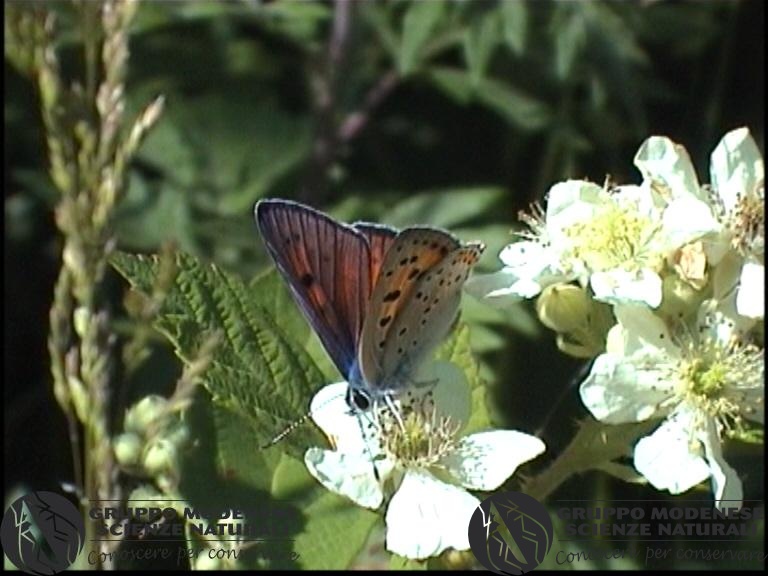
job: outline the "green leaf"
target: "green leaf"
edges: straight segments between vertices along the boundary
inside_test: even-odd
[[[293,336],[300,344],[306,344],[309,339],[311,332],[307,323],[301,314],[286,283],[276,269],[271,268],[256,276],[250,283],[249,288],[260,295],[260,305],[269,311],[276,323],[284,332]]]
[[[479,103],[500,115],[507,122],[527,131],[540,130],[550,122],[552,114],[547,105],[530,97],[506,82],[496,79],[482,78],[474,90],[468,72],[459,69],[447,67],[431,67],[428,76],[433,83],[448,96],[460,104]]]
[[[158,330],[166,336],[174,346],[177,355],[187,362],[191,361],[200,345],[211,332],[219,332],[222,337],[211,364],[203,376],[203,383],[210,392],[215,403],[244,418],[251,426],[258,441],[264,445],[306,412],[311,396],[324,382],[324,378],[302,346],[286,333],[262,304],[263,292],[250,289],[239,279],[222,271],[213,265],[205,265],[187,254],[177,253],[178,274],[155,323]],[[150,293],[157,270],[157,258],[118,253],[111,260],[116,269],[140,292]],[[309,445],[322,445],[319,432],[305,425],[287,437],[279,446],[298,455]]]
[[[171,239],[183,250],[192,252],[197,250],[197,243],[192,233],[193,228],[188,197],[171,183],[165,182],[159,184],[149,183],[135,171],[129,174],[129,183],[125,197],[116,210],[115,225],[121,248],[136,250],[152,250]]]
[[[524,53],[527,37],[528,9],[527,3],[522,1],[503,1],[501,4],[501,12],[503,24],[503,29],[505,42],[516,55],[520,56]]]
[[[421,52],[424,47],[444,17],[446,3],[442,1],[422,1],[420,2],[412,2],[408,7],[403,22],[402,36],[398,61],[398,69],[401,75],[407,75],[419,65]]]
[[[391,210],[383,216],[382,220],[394,226],[403,227],[416,224],[426,224],[448,228],[452,228],[478,217],[489,213],[493,207],[505,194],[503,189],[496,187],[475,187],[473,188],[449,189],[417,193],[400,202]]]
[[[332,11],[330,6],[316,2],[304,2],[280,1],[260,5],[258,9],[261,17],[266,20],[266,24],[271,28],[298,42],[306,43],[316,39],[322,26],[332,18]]]
[[[389,570],[394,570],[427,570],[429,566],[428,562],[425,560],[417,560],[405,558],[397,555],[393,555],[390,560]]]
[[[356,559],[367,542],[369,534],[379,520],[379,514],[353,504],[348,500],[322,488],[308,473],[303,463],[295,459],[284,456],[275,474],[273,489],[273,496],[281,500],[289,499],[298,504],[306,520],[294,543],[294,551],[299,554],[298,562],[303,569],[314,569],[335,570],[348,569]]]
[[[558,78],[562,80],[569,77],[574,63],[577,57],[586,43],[587,33],[584,19],[579,5],[572,5],[564,6],[560,5],[555,15],[554,22],[560,21],[561,25],[554,27],[557,31],[555,38],[555,71]]]
[[[491,11],[484,15],[478,20],[471,23],[464,33],[464,55],[468,67],[472,86],[477,87],[484,76],[491,57],[500,40],[500,22],[496,11]]]

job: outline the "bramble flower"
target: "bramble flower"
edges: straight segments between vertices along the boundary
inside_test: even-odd
[[[391,552],[413,559],[423,559],[437,555],[449,548],[464,550],[469,548],[467,525],[480,501],[466,490],[495,490],[522,464],[542,453],[546,447],[540,439],[520,432],[505,430],[491,430],[462,436],[460,432],[469,418],[470,391],[463,373],[451,363],[437,361],[424,369],[417,381],[439,381],[428,389],[408,392],[396,402],[397,415],[388,407],[382,407],[367,421],[368,415],[354,415],[344,400],[347,383],[341,382],[324,387],[312,400],[311,411],[314,420],[330,439],[336,450],[328,450],[312,447],[304,454],[308,471],[324,486],[366,508],[377,509],[390,497],[386,513],[386,548]]]
[[[683,147],[664,137],[650,137],[640,149],[635,160],[644,177],[659,194],[674,201],[675,209],[666,211],[670,220],[698,222],[704,239],[703,248],[709,265],[716,266],[725,258],[738,258],[738,265],[729,264],[723,268],[735,272],[728,287],[736,291],[738,314],[751,318],[764,318],[764,166],[762,156],[747,128],[740,128],[727,133],[712,152],[710,164],[711,186],[700,186],[688,154]]]
[[[717,265],[730,250],[742,255],[743,263],[734,281],[740,314],[753,318],[762,318],[764,307],[764,177],[762,157],[748,130],[743,128],[727,133],[711,155],[711,186],[701,186],[685,148],[664,137],[650,137],[642,144],[635,157],[635,164],[644,178],[640,186],[601,187],[586,181],[573,180],[555,184],[548,193],[546,212],[536,205],[531,213],[520,217],[529,230],[519,233],[523,240],[504,247],[499,256],[504,266],[499,272],[471,279],[467,285],[469,291],[492,302],[500,297],[531,298],[552,284],[575,281],[592,289],[595,299],[612,304],[643,303],[655,309],[661,304],[663,276],[673,270],[699,290],[707,283],[708,266]]]
[[[667,262],[677,249],[716,229],[716,222],[711,216],[706,220],[684,216],[696,204],[702,214],[708,213],[707,205],[687,195],[665,199],[647,181],[640,186],[631,185],[607,188],[586,181],[572,180],[555,184],[548,193],[546,214],[537,207],[533,214],[521,216],[530,230],[521,234],[526,240],[511,244],[502,250],[500,258],[505,265],[501,272],[474,280],[468,287],[470,291],[491,298],[507,295],[525,298],[535,296],[548,285],[576,280],[583,286],[590,285],[596,300],[610,303],[643,303],[654,308],[660,306],[662,295],[662,273]]]
[[[736,288],[736,306],[740,315],[750,318],[764,318],[765,291],[764,286],[764,247],[765,225],[764,166],[762,157],[756,144],[746,128],[740,128],[725,135],[712,154],[711,163],[711,177],[716,213],[723,225],[725,236],[731,247],[743,260]]]
[[[717,507],[728,507],[728,501],[738,501],[739,507],[743,497],[741,481],[722,456],[721,441],[724,435],[738,437],[746,435],[745,419],[762,424],[764,420],[764,351],[746,342],[731,318],[711,302],[704,302],[698,323],[700,328],[692,334],[690,330],[670,331],[662,320],[646,307],[627,305],[614,307],[618,323],[609,334],[607,352],[597,357],[590,374],[580,388],[582,401],[595,417],[603,422],[616,424],[663,418],[663,422],[654,432],[637,443],[634,452],[634,467],[656,488],[678,494],[711,477]]]

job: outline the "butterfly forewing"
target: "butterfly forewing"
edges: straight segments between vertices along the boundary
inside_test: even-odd
[[[429,228],[408,228],[399,234],[388,249],[373,291],[363,327],[358,358],[361,373],[370,388],[374,390],[389,386],[383,382],[393,374],[384,367],[383,360],[388,349],[394,345],[390,338],[395,322],[418,291],[417,287],[423,280],[432,268],[440,264],[449,255],[460,247],[459,241],[447,232]]]
[[[355,361],[366,308],[371,293],[372,277],[370,251],[366,235],[352,227],[344,225],[317,211],[296,203],[279,200],[265,200],[258,203],[255,210],[257,224],[269,253],[289,285],[296,301],[342,375],[347,378]]]

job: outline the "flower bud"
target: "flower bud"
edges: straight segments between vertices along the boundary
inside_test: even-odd
[[[570,284],[555,284],[544,289],[538,298],[536,304],[537,314],[544,325],[557,332],[571,332],[582,328],[587,324],[590,307],[591,299],[583,288]]]
[[[84,338],[86,333],[91,316],[90,312],[86,306],[79,306],[74,310],[73,317],[73,323],[76,333],[80,338]]]
[[[143,458],[143,466],[145,471],[150,475],[154,476],[167,471],[173,469],[177,466],[178,454],[175,446],[169,441],[163,438],[159,438],[151,441],[145,448]]]
[[[547,287],[538,298],[536,306],[539,317],[544,324],[558,333],[557,346],[563,352],[576,358],[591,358],[604,351],[607,332],[615,322],[609,305],[593,300],[585,289],[569,284],[558,284]]]
[[[157,395],[150,395],[143,398],[127,410],[125,416],[124,427],[126,431],[133,432],[144,435],[150,426],[165,415],[168,407],[168,400],[164,397]]]
[[[130,432],[118,435],[113,441],[113,449],[117,461],[121,466],[128,467],[135,466],[138,462],[142,448],[142,440],[137,434]]]

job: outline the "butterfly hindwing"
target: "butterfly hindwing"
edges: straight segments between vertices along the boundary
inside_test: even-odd
[[[447,232],[431,228],[414,228],[404,229],[396,238],[387,252],[372,294],[362,332],[358,357],[361,374],[371,388],[376,389],[388,385],[383,383],[392,373],[389,366],[385,367],[383,361],[387,351],[393,344],[389,339],[397,319],[417,292],[416,288],[431,269],[460,247],[459,241]]]
[[[352,226],[362,233],[368,240],[370,251],[370,263],[371,277],[370,286],[375,286],[381,267],[383,264],[385,256],[399,232],[395,229],[388,226],[365,222],[357,222]]]
[[[424,274],[417,282],[412,293],[401,312],[393,322],[381,360],[381,369],[384,374],[390,375],[395,386],[410,376],[446,336],[457,319],[463,286],[467,279],[473,266],[477,263],[484,248],[481,243],[470,243],[454,250]]]
[[[355,361],[366,308],[371,294],[372,276],[370,250],[366,235],[353,227],[342,224],[315,210],[297,203],[280,200],[262,200],[256,205],[255,214],[260,232],[270,255],[292,291],[294,298],[343,377],[347,378]]]

